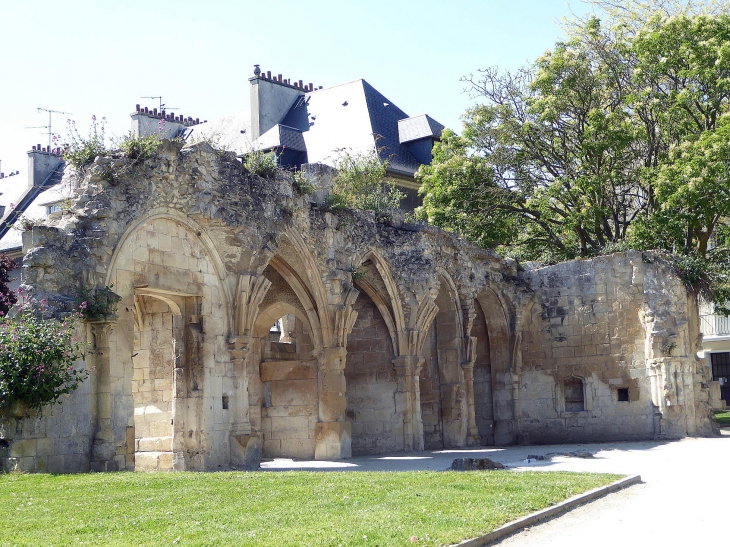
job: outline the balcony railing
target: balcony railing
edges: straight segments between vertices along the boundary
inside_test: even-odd
[[[726,335],[730,336],[730,317],[726,317],[721,315],[711,314],[700,314],[700,331],[706,336],[722,336]]]

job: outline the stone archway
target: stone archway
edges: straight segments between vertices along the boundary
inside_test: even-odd
[[[185,439],[187,431],[191,440],[199,428],[185,418],[184,408],[203,386],[203,369],[201,355],[202,334],[200,326],[199,305],[200,297],[146,287],[135,290],[135,352],[132,357],[133,367],[132,391],[135,453],[135,470],[156,470],[160,471],[181,470],[186,468],[185,453],[191,443]]]
[[[512,337],[509,312],[496,292],[490,288],[485,288],[477,295],[475,308],[477,313],[472,328],[472,335],[477,338],[476,362],[474,368],[474,392],[476,420],[482,445],[500,445],[513,444],[516,440],[514,404],[514,377],[512,369]]]
[[[374,454],[392,451],[403,450],[403,415],[396,406],[395,395],[398,384],[393,362],[395,355],[393,340],[395,335],[389,325],[393,323],[381,294],[377,289],[379,284],[373,268],[367,268],[369,277],[360,281],[357,286],[362,289],[353,307],[358,316],[347,340],[347,359],[344,372],[347,386],[347,400],[346,417],[352,424],[352,455]]]
[[[255,354],[249,370],[249,394],[251,405],[252,426],[261,432],[263,457],[292,457],[312,459],[315,455],[315,437],[318,418],[318,362],[313,356],[315,338],[306,305],[302,304],[295,291],[276,267],[268,266],[262,274],[272,283],[259,307],[259,313],[254,324]],[[287,332],[271,329],[278,322]]]
[[[139,222],[125,233],[114,254],[107,281],[122,298],[118,306],[119,319],[110,339],[109,385],[107,389],[112,403],[112,422],[127,424],[126,437],[113,440],[118,448],[126,445],[125,464],[126,469],[187,469],[200,470],[230,463],[229,435],[233,418],[223,402],[237,393],[232,369],[214,366],[217,357],[229,358],[219,350],[229,331],[230,308],[218,258],[208,245],[204,232],[173,216],[157,214]]]
[[[440,275],[440,287],[435,303],[439,310],[431,326],[429,337],[424,346],[424,364],[420,378],[420,397],[424,436],[424,447],[428,449],[465,446],[467,441],[467,405],[463,374],[461,368],[462,354],[461,341],[463,337],[463,330],[458,305],[457,294],[452,282]]]

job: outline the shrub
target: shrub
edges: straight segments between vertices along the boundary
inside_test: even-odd
[[[45,223],[44,219],[38,219],[34,218],[24,215],[22,215],[17,221],[16,225],[12,226],[17,229],[17,225],[21,231],[27,231],[37,226],[43,226]]]
[[[6,315],[10,308],[17,302],[17,298],[14,292],[8,287],[8,283],[12,280],[9,275],[17,266],[15,262],[7,256],[0,253],[0,316]]]
[[[146,136],[138,136],[130,131],[114,144],[128,157],[133,160],[145,160],[155,155],[159,149],[162,143],[162,138],[157,132]]]
[[[69,141],[63,155],[64,159],[70,163],[75,167],[80,169],[92,163],[97,156],[103,155],[107,151],[105,143],[105,128],[106,118],[102,118],[101,123],[97,122],[96,116],[92,116],[92,122],[88,137],[82,137],[79,132],[73,120],[67,120],[69,132]]]
[[[113,285],[98,289],[90,289],[84,286],[81,287],[77,295],[77,304],[81,318],[87,321],[94,321],[103,320],[115,316],[118,304],[121,299],[121,297],[112,291]]]
[[[300,196],[309,195],[315,192],[316,186],[313,182],[307,179],[305,173],[300,170],[293,173],[293,188]]]
[[[80,315],[74,314],[63,322],[45,317],[46,305],[45,299],[40,301],[39,307],[32,306],[27,299],[21,298],[21,303],[15,306],[15,315],[0,318],[0,409],[6,410],[16,403],[23,403],[30,409],[39,409],[46,405],[55,403],[62,395],[74,392],[88,376],[88,370],[74,368],[75,361],[84,357],[84,347],[75,334],[75,322]]]
[[[278,158],[274,152],[265,153],[261,151],[253,151],[245,155],[243,162],[244,168],[250,173],[266,178],[270,178],[275,176],[278,166]]]
[[[727,263],[721,260],[707,259],[693,252],[683,255],[669,255],[670,263],[687,288],[694,294],[703,300],[714,305],[714,313],[726,316],[730,315],[730,277],[728,273],[730,269]]]
[[[401,201],[405,197],[404,193],[398,190],[394,182],[386,179],[387,162],[383,161],[375,149],[366,154],[352,154],[347,152],[340,156],[334,165],[337,170],[332,191],[326,202],[327,206],[336,209],[346,207],[381,212],[398,209]]]

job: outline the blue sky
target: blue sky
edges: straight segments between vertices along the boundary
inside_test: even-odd
[[[66,118],[74,118],[83,135],[88,130],[92,115],[108,118],[108,135],[120,135],[130,129],[129,115],[136,103],[156,107],[156,101],[140,97],[159,94],[175,113],[210,120],[246,109],[253,64],[295,80],[329,86],[363,77],[409,115],[426,113],[458,131],[460,114],[473,103],[458,78],[490,65],[514,69],[535,59],[563,36],[558,20],[587,8],[578,0],[391,0],[349,1],[317,0],[310,2],[283,0],[248,1],[128,0],[124,2],[69,0],[63,2],[0,0],[0,157],[4,173],[25,168],[25,153],[33,143],[48,143],[41,130],[25,127],[46,125],[48,116],[35,112],[38,106],[73,113],[54,116],[53,129],[66,136]]]

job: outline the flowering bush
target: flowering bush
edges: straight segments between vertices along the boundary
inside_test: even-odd
[[[37,409],[56,402],[62,395],[75,391],[88,376],[88,370],[74,368],[75,361],[84,357],[84,345],[75,334],[75,322],[81,315],[74,314],[63,322],[45,317],[46,301],[41,299],[39,307],[31,305],[19,289],[21,299],[10,315],[0,318],[0,410],[8,409],[17,402],[23,403],[30,409]]]
[[[80,317],[87,321],[95,321],[108,319],[116,314],[117,307],[121,297],[112,291],[113,285],[98,289],[90,289],[84,286],[81,287],[77,295],[77,303]]]
[[[17,299],[14,292],[9,288],[8,283],[12,281],[10,274],[16,267],[16,263],[4,254],[0,254],[0,316],[4,315],[9,311],[10,307],[16,303]]]
[[[81,136],[73,120],[67,120],[69,135],[69,141],[66,147],[63,155],[66,160],[78,169],[82,168],[93,162],[97,156],[105,154],[107,150],[106,145],[105,132],[106,118],[102,118],[101,123],[97,122],[96,116],[94,114],[88,137]]]

